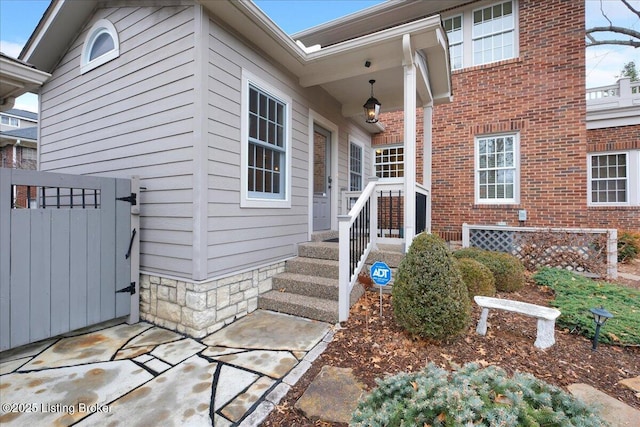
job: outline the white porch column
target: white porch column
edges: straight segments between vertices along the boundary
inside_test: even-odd
[[[426,231],[431,234],[431,225],[432,193],[432,128],[433,124],[432,120],[433,116],[433,105],[423,106],[423,131],[424,135],[423,152],[423,184],[428,192],[426,220]]]
[[[406,33],[403,37],[404,65],[404,227],[405,251],[407,251],[415,235],[415,214],[416,204],[415,200],[416,164],[416,108],[417,104],[416,97],[416,67],[413,60],[413,54],[410,41],[410,36]]]

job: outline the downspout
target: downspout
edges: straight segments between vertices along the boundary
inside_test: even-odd
[[[403,63],[404,69],[404,160],[405,164],[404,171],[404,235],[405,243],[404,250],[407,251],[410,246],[415,235],[415,218],[416,204],[415,200],[416,194],[415,186],[416,180],[416,107],[417,103],[416,96],[416,68],[413,58],[410,35],[405,33],[402,40],[404,59]]]

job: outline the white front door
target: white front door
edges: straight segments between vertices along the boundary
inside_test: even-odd
[[[331,191],[332,187],[331,168],[331,132],[317,125],[314,125],[314,140],[313,147],[314,151],[313,176],[313,231],[328,230],[331,228]]]

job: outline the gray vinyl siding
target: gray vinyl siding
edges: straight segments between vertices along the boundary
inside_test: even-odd
[[[192,272],[193,212],[193,161],[194,23],[193,6],[176,6],[99,8],[63,56],[42,92],[40,166],[41,170],[120,177],[141,176],[141,186],[147,188],[141,195],[141,270],[189,278]],[[101,18],[110,19],[118,32],[120,43],[120,57],[81,75],[80,61],[84,40],[92,25]]]
[[[161,6],[173,0],[157,0],[142,7],[99,8],[70,46],[42,90],[40,165],[42,170],[119,177],[140,176],[144,190],[141,195],[141,271],[198,281],[215,278],[294,257],[299,243],[307,241],[309,226],[309,114],[310,108],[339,127],[339,178],[334,191],[348,187],[348,134],[365,144],[364,155],[365,179],[371,169],[369,136],[364,130],[340,116],[341,106],[320,88],[300,88],[295,78],[276,64],[263,52],[257,52],[237,34],[231,34],[213,20],[207,20],[208,33],[200,37],[199,15],[201,6]],[[290,208],[240,208],[241,152],[241,85],[243,68],[292,99]],[[80,57],[86,35],[96,20],[109,19],[118,30],[121,56],[84,74],[80,75]],[[363,97],[368,95],[365,81]]]
[[[318,88],[306,89],[297,86],[297,79],[279,68],[264,54],[243,43],[240,36],[228,32],[212,20],[210,24],[209,45],[209,80],[207,84],[209,93],[208,150],[208,275],[214,277],[296,256],[298,244],[308,240],[309,196],[309,109],[313,109],[339,126],[339,181],[335,189],[348,186],[348,132],[357,133],[361,141],[369,144],[369,136],[361,130],[340,116],[340,105]],[[240,208],[241,176],[243,165],[241,165],[241,119],[242,73],[243,69],[258,77],[274,88],[292,98],[291,161],[290,208]],[[310,99],[323,99],[321,105],[311,103]]]

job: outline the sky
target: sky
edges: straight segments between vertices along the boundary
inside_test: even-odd
[[[380,3],[382,0],[253,0],[261,9],[289,35],[328,21]],[[49,0],[0,0],[0,51],[10,56],[17,57],[49,4]],[[586,52],[586,86],[590,88],[615,84],[625,63],[633,60],[640,69],[640,48],[636,49],[622,46],[589,47]],[[618,0],[585,0],[587,27],[607,25],[607,20],[602,16],[601,8],[614,24],[640,31],[640,18],[634,15]],[[32,94],[26,94],[16,100],[16,108],[37,112],[37,97]],[[631,4],[640,11],[640,0],[632,0]]]

